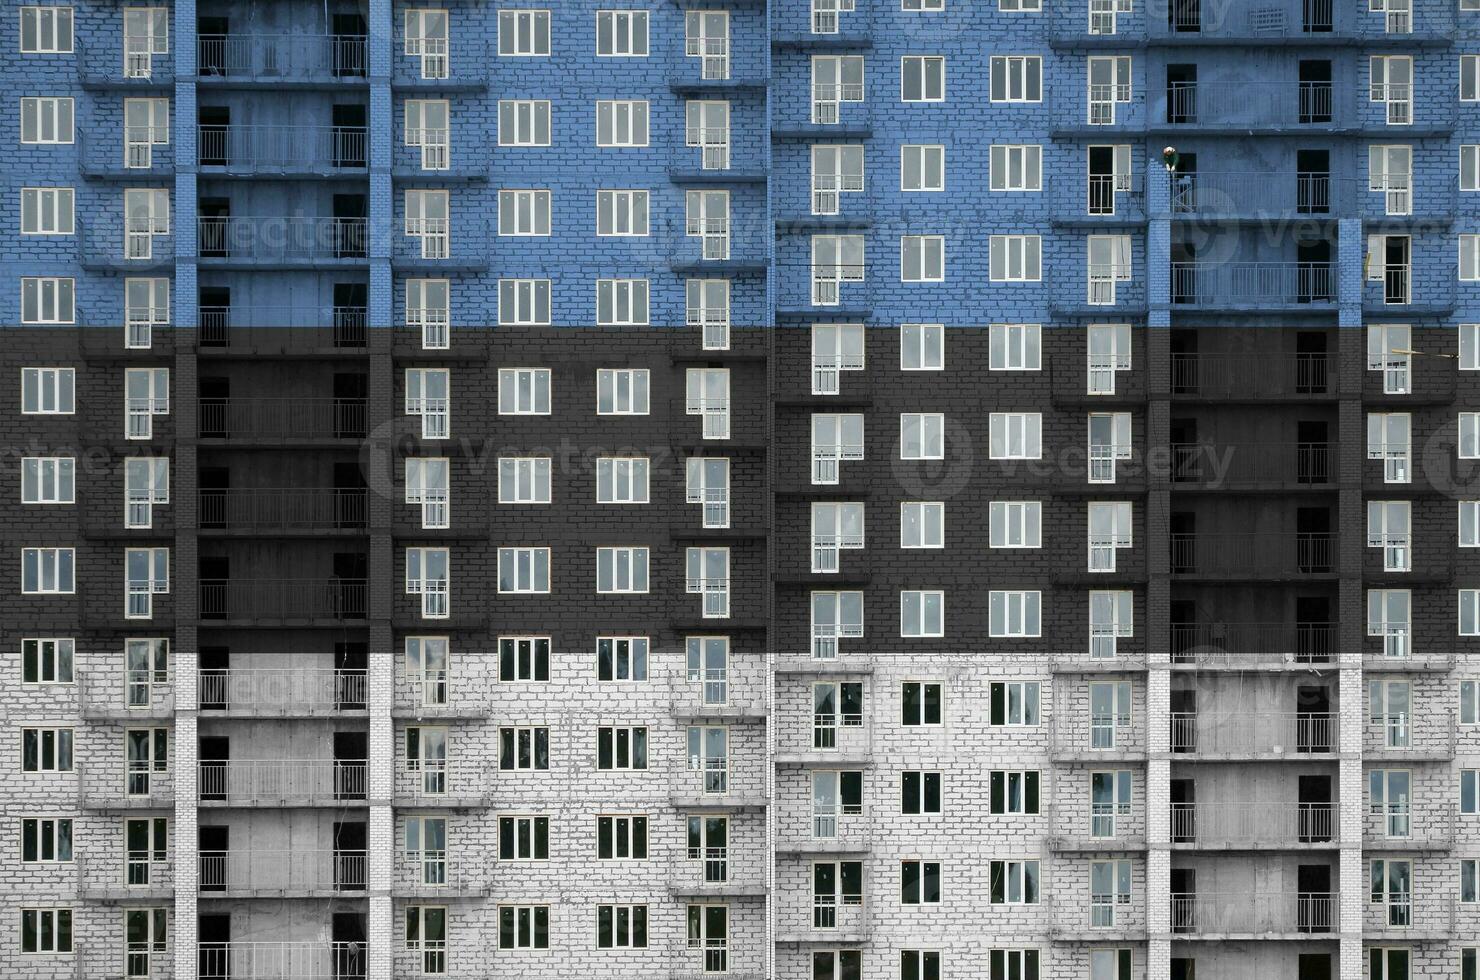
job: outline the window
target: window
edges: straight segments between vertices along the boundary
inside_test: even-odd
[[[860,235],[813,235],[811,240],[813,285],[812,294],[812,306],[838,306],[841,300],[841,283],[846,282],[863,282],[866,276],[865,239]]]
[[[21,235],[71,235],[75,233],[74,218],[74,192],[72,188],[50,187],[22,187],[21,192]]]
[[[942,814],[942,773],[938,771],[927,771],[905,770],[901,776],[901,813],[907,815]]]
[[[1089,980],[1131,980],[1131,970],[1132,954],[1130,949],[1091,949],[1089,953]]]
[[[597,666],[598,680],[604,682],[641,682],[648,680],[648,661],[649,637],[597,637]]]
[[[1480,413],[1468,412],[1461,412],[1458,416],[1458,458],[1463,459],[1473,459],[1480,458]]]
[[[720,100],[689,100],[685,102],[685,146],[701,148],[700,161],[702,170],[728,170],[730,165],[730,106],[728,101]]]
[[[419,416],[421,420],[421,439],[445,439],[450,437],[450,372],[446,369],[430,369],[410,368],[405,371],[405,411],[408,416]]]
[[[22,504],[71,504],[75,502],[75,457],[23,457],[21,470]]]
[[[1409,654],[1411,595],[1408,589],[1368,590],[1368,614],[1367,635],[1384,637],[1384,657],[1406,658]],[[1465,611],[1461,602],[1461,615]]]
[[[721,10],[686,10],[685,15],[685,57],[700,59],[701,75],[702,80],[722,80],[730,78],[730,61],[729,12]]]
[[[706,705],[721,706],[729,703],[728,694],[729,638],[724,636],[691,636],[686,638],[686,679],[689,685],[700,685],[701,700]],[[860,688],[857,697],[861,712],[862,693]],[[861,713],[858,718],[861,724]]]
[[[994,949],[989,950],[988,960],[990,972],[987,980],[1039,980],[1040,976],[1039,966],[1040,956],[1038,949]],[[1035,0],[999,0],[999,3],[1033,3]],[[1118,980],[1112,976],[1103,980]],[[1102,980],[1097,974],[1093,980]],[[1130,980],[1128,970],[1125,980]],[[1030,9],[1038,9],[1036,5]]]
[[[646,57],[649,52],[649,12],[645,10],[597,10],[596,15],[596,55],[604,57]]]
[[[902,725],[909,727],[918,726],[938,726],[942,724],[943,684],[936,682],[907,681],[902,684]]]
[[[551,102],[547,100],[500,100],[498,106],[498,133],[499,145],[503,147],[539,147],[551,145]]]
[[[1098,928],[1114,928],[1117,907],[1130,906],[1132,898],[1132,880],[1131,861],[1123,859],[1117,860],[1095,860],[1090,862],[1090,926]]]
[[[1463,903],[1474,903],[1480,900],[1480,862],[1475,859],[1464,859],[1459,862],[1460,877],[1459,901]]]
[[[728,458],[694,456],[686,459],[686,503],[701,505],[702,523],[703,528],[728,528],[730,524],[730,470]]]
[[[1042,506],[1041,501],[991,501],[989,507],[989,548],[1041,548]]]
[[[547,504],[551,502],[551,457],[499,457],[499,504]]]
[[[547,860],[549,856],[549,816],[499,815],[499,860],[518,861]]]
[[[1460,55],[1460,101],[1480,101],[1480,55]]]
[[[549,729],[545,727],[509,727],[500,727],[500,769],[505,771],[526,770],[549,770]]]
[[[152,328],[169,324],[169,278],[127,278],[124,283],[125,327],[125,347],[129,349],[149,349],[152,345]]]
[[[649,235],[649,192],[645,190],[598,190],[597,195],[597,235],[605,237],[637,237]]]
[[[407,99],[404,104],[404,141],[406,146],[420,149],[420,168],[424,171],[447,170],[450,166],[450,104],[448,100]]]
[[[421,9],[411,8],[405,10],[404,25],[404,54],[408,57],[420,59],[420,71],[422,79],[441,79],[449,77],[449,61],[448,12],[442,9]]]
[[[602,726],[597,728],[597,761],[599,770],[647,770],[648,730],[646,726]]]
[[[498,909],[499,917],[499,949],[549,949],[549,905],[522,905],[518,906],[500,905]]]
[[[814,771],[811,778],[812,786],[813,838],[828,839],[839,837],[840,817],[843,827],[847,828],[858,823],[848,818],[863,815],[863,773],[859,771],[821,771]]]
[[[863,880],[862,861],[817,861],[812,863],[813,929],[837,929],[839,906],[861,906],[863,902]]]
[[[991,281],[1014,282],[1041,281],[1041,237],[1037,235],[991,235],[990,240],[989,274]]]
[[[730,439],[730,377],[728,368],[688,368],[685,375],[686,393],[685,413],[689,415],[698,415],[702,417],[702,439]]]
[[[70,144],[74,142],[74,103],[71,97],[24,97],[20,99],[21,119],[21,144]]]
[[[424,975],[441,975],[447,973],[447,910],[445,906],[407,905],[405,911],[405,941],[407,950],[417,954],[420,961],[420,972]]]
[[[499,373],[499,414],[506,415],[528,414],[539,415],[550,415],[551,372],[547,368],[500,368]]]
[[[900,440],[900,458],[906,460],[944,459],[945,453],[945,415],[938,413],[905,413],[900,416],[901,435]]]
[[[1411,415],[1406,413],[1369,413],[1367,417],[1367,459],[1383,461],[1383,478],[1385,483],[1408,483],[1411,479]]]
[[[548,325],[550,321],[550,299],[551,281],[547,279],[500,279],[499,284],[499,324],[504,325]]]
[[[646,504],[649,499],[649,460],[645,457],[601,457],[596,460],[597,476],[597,502],[604,504]]]
[[[901,502],[901,548],[943,548],[945,502],[907,502]]]
[[[841,592],[825,591],[813,591],[811,595],[811,627],[813,655],[815,659],[832,659],[836,657],[838,648],[838,639],[842,637],[861,637],[863,633],[863,593],[858,591]]]
[[[1412,213],[1412,145],[1369,145],[1369,177],[1368,190],[1384,194],[1385,213],[1389,215],[1407,215]]]
[[[498,195],[499,211],[499,236],[549,236],[551,232],[551,194],[549,190],[527,189],[523,190],[500,190]]]
[[[721,261],[729,258],[730,241],[729,190],[687,190],[685,194],[685,236],[699,238],[701,242],[700,258],[705,261]]]
[[[1459,370],[1480,370],[1480,324],[1459,324],[1458,328],[1459,334]]]
[[[597,819],[597,859],[602,860],[645,860],[648,856],[648,818],[644,815],[598,815]]]
[[[1464,815],[1474,815],[1480,812],[1480,770],[1474,769],[1464,769],[1459,772],[1460,780],[1460,813]]]
[[[720,973],[728,970],[728,906],[724,904],[689,904],[686,909],[688,948],[702,951],[704,972]]]
[[[650,373],[648,369],[597,369],[597,415],[645,415],[649,413]]]
[[[1410,501],[1374,501],[1368,501],[1368,524],[1367,547],[1382,549],[1384,572],[1401,572],[1411,570]],[[1313,549],[1319,544],[1321,539],[1311,539],[1310,545]]]
[[[1087,64],[1087,123],[1091,125],[1113,125],[1116,120],[1115,106],[1120,103],[1130,103],[1132,95],[1132,58],[1128,56],[1090,57]]]
[[[623,325],[646,325],[648,321],[649,284],[647,279],[602,279],[597,281],[597,324],[602,326]]]
[[[1460,980],[1480,980],[1480,947],[1471,946],[1460,948]],[[1461,10],[1467,10],[1474,9],[1471,5],[1472,0],[1462,0]]]
[[[626,905],[598,904],[597,909],[597,948],[602,949],[645,949],[648,945],[647,918],[648,905]]]
[[[154,688],[168,684],[170,676],[169,667],[169,640],[164,638],[126,639],[124,654],[126,693],[125,697],[126,705],[131,708],[149,707],[153,702]]]
[[[1039,900],[1040,862],[1036,860],[993,860],[989,862],[990,874],[990,903],[995,904],[1037,904]]]
[[[22,683],[27,684],[69,684],[74,682],[74,664],[75,642],[72,638],[27,638],[22,640]]]
[[[75,548],[23,548],[22,553],[22,594],[71,594],[75,592]]]
[[[153,433],[152,419],[155,415],[169,415],[169,370],[165,368],[132,368],[125,371],[126,439],[150,439]]]
[[[1464,192],[1471,192],[1480,191],[1480,144],[1462,144],[1460,148],[1460,161],[1459,170],[1460,190]]]
[[[1411,125],[1413,118],[1412,108],[1414,95],[1413,60],[1411,56],[1371,56],[1370,61],[1370,80],[1369,101],[1376,103],[1386,103],[1386,124],[1391,125]]]
[[[1039,682],[991,682],[990,687],[990,724],[994,726],[1035,726],[1039,724],[1039,706],[1040,686]]]
[[[418,505],[421,510],[421,528],[426,529],[442,529],[450,527],[449,499],[450,461],[446,458],[418,458],[408,457],[405,461],[405,504]]]
[[[729,614],[730,583],[729,578],[730,553],[727,547],[686,548],[686,593],[702,595],[702,618],[727,618]]]
[[[728,350],[730,341],[730,284],[728,279],[691,279],[685,279],[686,313],[686,325],[701,327],[701,344],[703,350]]]
[[[918,145],[906,144],[901,146],[901,191],[932,192],[945,191],[945,146],[938,144],[928,144]]]
[[[1407,838],[1411,836],[1411,792],[1412,776],[1409,770],[1389,770],[1375,769],[1368,772],[1369,812],[1382,822],[1383,832],[1389,838]]]
[[[1133,271],[1131,255],[1131,240],[1129,235],[1091,235],[1086,237],[1087,305],[1114,305],[1116,301],[1116,282],[1131,280]]]
[[[123,20],[124,75],[127,78],[151,78],[153,56],[167,54],[169,42],[168,7],[130,7],[124,9]]]
[[[840,123],[840,107],[843,103],[864,101],[864,58],[859,55],[817,55],[812,57],[812,111],[810,120],[813,124],[834,125]]]
[[[499,590],[500,594],[519,593],[546,594],[550,592],[550,548],[506,547],[499,549]]]
[[[995,144],[990,147],[990,190],[996,192],[1041,192],[1041,146],[1036,144]]]
[[[992,102],[1040,102],[1042,98],[1042,59],[1038,56],[992,56],[990,60],[990,96]]]
[[[944,265],[945,237],[938,235],[907,235],[900,238],[901,268],[901,282],[944,282]]]
[[[1389,926],[1408,926],[1412,924],[1412,908],[1413,862],[1409,860],[1373,860],[1370,865],[1370,902],[1375,905],[1385,906],[1385,917]]]
[[[1089,596],[1089,616],[1090,654],[1093,659],[1112,659],[1117,656],[1117,638],[1133,636],[1133,592],[1126,590],[1112,591],[1090,591]]]
[[[73,768],[73,730],[69,728],[22,728],[22,772],[71,772]]]
[[[597,549],[596,558],[597,562],[596,591],[600,594],[625,593],[647,593],[648,587],[649,550],[645,547],[602,547]]]
[[[945,100],[945,58],[938,56],[906,56],[901,58],[901,101],[906,102],[939,102]]]
[[[900,328],[900,369],[906,371],[944,370],[944,326],[940,324],[902,324]]]
[[[596,138],[598,147],[627,148],[648,146],[649,103],[644,100],[603,100],[596,103]]]
[[[1480,724],[1480,681],[1468,680],[1460,682],[1458,690],[1460,707],[1459,720],[1460,725],[1475,725]]]
[[[551,52],[550,31],[550,12],[546,10],[501,10],[498,14],[498,43],[500,56],[549,56]]]
[[[73,8],[69,6],[21,6],[20,11],[20,53],[25,54],[66,54],[73,52]]]
[[[944,10],[945,0],[901,0],[901,9],[908,12],[940,12]]]
[[[1132,454],[1131,413],[1090,413],[1087,418],[1088,440],[1088,483],[1115,483],[1116,460],[1130,459]]]
[[[148,796],[151,791],[151,775],[168,771],[168,729],[162,728],[130,729],[124,732],[126,763],[126,793],[130,796]]]
[[[942,867],[940,862],[918,860],[901,860],[901,903],[905,905],[936,904],[941,903],[942,877]]]
[[[422,349],[427,350],[444,350],[450,347],[450,284],[448,279],[407,279],[406,284],[405,306],[406,326],[420,329]]]
[[[49,817],[22,818],[22,851],[21,860],[26,863],[64,863],[73,861],[73,822],[71,818]]]
[[[992,412],[989,417],[989,456],[993,459],[1041,459],[1041,413],[1008,413]]]
[[[1114,572],[1117,566],[1116,555],[1118,550],[1131,548],[1133,543],[1133,504],[1129,501],[1118,501],[1104,502],[1088,502],[1088,572]]]
[[[1131,370],[1132,359],[1131,329],[1129,324],[1091,324],[1086,327],[1086,347],[1087,353],[1086,376],[1086,393],[1094,395],[1115,394],[1115,373]]]
[[[1041,774],[1039,770],[992,770],[989,774],[989,810],[991,814],[1035,815],[1039,813]]]
[[[414,869],[419,885],[442,886],[447,885],[447,822],[445,818],[408,816],[405,820],[405,857]]]
[[[69,953],[73,952],[72,935],[72,910],[68,908],[21,908],[20,913],[20,952],[25,953]]]
[[[21,277],[21,319],[23,324],[72,324],[75,317],[74,299],[75,293],[75,280],[69,277]]]
[[[835,573],[839,571],[840,550],[859,550],[865,545],[865,505],[857,502],[829,502],[811,503],[811,544],[812,550],[811,571],[815,573]]]
[[[863,952],[858,949],[813,950],[811,954],[811,980],[860,980],[863,976]],[[831,9],[824,11],[818,9],[819,3],[831,3],[831,0],[813,0],[815,18],[824,12],[836,16],[836,11]]]
[[[169,548],[160,547],[156,548],[125,548],[126,592],[125,619],[147,619],[152,617],[152,601],[154,595],[169,593]]]
[[[860,144],[814,144],[811,148],[811,208],[813,214],[828,215],[839,213],[842,193],[861,193],[864,188],[864,147]]]
[[[506,683],[521,682],[542,682],[550,680],[550,638],[541,636],[499,636],[500,665],[499,680]]]
[[[989,369],[995,371],[1041,371],[1041,324],[992,324],[989,328]]]
[[[900,592],[901,606],[901,637],[944,637],[944,592],[936,590],[921,591],[915,590],[905,590]]]
[[[450,551],[446,548],[430,548],[408,547],[406,551],[406,595],[421,595],[421,617],[426,618],[446,618],[450,616]]]
[[[132,260],[148,259],[153,256],[153,236],[170,234],[170,208],[169,191],[161,189],[126,189],[124,193],[125,239],[125,258]]]

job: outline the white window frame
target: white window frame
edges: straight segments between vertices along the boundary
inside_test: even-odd
[[[902,144],[900,148],[901,192],[944,192],[946,183],[946,148],[944,144]],[[917,180],[913,182],[908,178],[912,172],[917,175]]]
[[[500,325],[530,326],[531,325],[550,325],[552,281],[548,279],[524,279],[504,278],[499,280],[499,293],[498,312]]]
[[[70,97],[36,96],[21,98],[21,145],[69,145],[74,142],[75,124],[74,100]]]
[[[1036,549],[1042,547],[1042,501],[1032,500],[992,500],[989,505],[989,549]]]
[[[989,416],[989,459],[1042,459],[1042,414],[1037,412],[991,412]]]
[[[945,367],[945,326],[938,323],[907,323],[900,326],[900,371],[943,371]]]
[[[598,100],[596,104],[596,146],[600,148],[642,148],[649,146],[650,132],[650,108],[648,100]]]
[[[549,57],[551,53],[551,11],[547,9],[506,9],[498,11],[497,23],[498,57]]]
[[[421,597],[421,619],[450,619],[451,552],[447,547],[406,547],[405,552],[405,594]]]
[[[648,457],[609,457],[603,456],[596,459],[596,499],[598,504],[627,505],[641,505],[649,503],[649,477],[650,461]]]
[[[946,101],[946,57],[939,55],[905,55],[900,58],[900,99],[902,103],[934,103]],[[910,91],[912,87],[918,89],[916,97],[911,98]]]
[[[1042,103],[1042,57],[1038,55],[994,55],[989,58],[989,90],[990,100],[995,103]]]
[[[1042,329],[1040,324],[1030,323],[994,323],[989,326],[989,371],[1040,371],[1042,366]]]
[[[28,456],[21,459],[21,504],[26,505],[69,505],[75,503],[76,461],[73,456]]]
[[[498,503],[523,505],[552,503],[552,457],[498,457]]]
[[[1042,592],[1035,590],[991,590],[989,594],[989,636],[996,638],[1035,638],[1041,636],[1042,624]]]
[[[989,277],[991,282],[1042,282],[1042,239],[1040,235],[1018,234],[990,235],[989,242]]]
[[[76,594],[76,553],[74,548],[45,547],[29,547],[21,549],[21,560],[22,568],[21,595],[63,595]],[[34,583],[32,588],[27,588],[28,577]]]
[[[595,53],[597,57],[647,57],[649,53],[649,11],[642,9],[607,9],[596,11],[596,42]],[[608,43],[607,49],[603,51],[603,41]]]
[[[49,186],[43,187],[27,186],[20,189],[21,205],[20,234],[24,236],[70,236],[75,234],[75,188]]]
[[[900,426],[899,459],[904,460],[941,460],[945,459],[946,437],[946,416],[942,413],[900,413]]]
[[[498,594],[551,594],[551,551],[549,547],[502,547],[498,548],[499,573]]]
[[[68,325],[75,323],[76,305],[76,291],[75,280],[71,277],[21,277],[21,324]]]
[[[901,501],[900,544],[901,549],[943,549],[945,545],[945,503],[941,501]]]
[[[75,637],[25,637],[21,639],[20,677],[21,683],[26,686],[39,685],[69,685],[75,682],[76,650]],[[34,667],[35,680],[27,680],[28,667]]]
[[[527,188],[523,189],[500,189],[498,193],[498,234],[502,237],[548,237],[552,235],[551,224],[552,196],[548,189]]]
[[[596,284],[596,322],[598,326],[645,326],[649,324],[650,283],[648,279],[634,278],[618,279],[597,279]]]
[[[442,440],[450,438],[450,412],[452,397],[450,369],[441,368],[407,368],[405,372],[405,415],[412,417],[419,417],[421,421],[420,438],[427,440]]]
[[[989,152],[989,191],[994,192],[1042,192],[1042,176],[1041,172],[1042,148],[1041,144],[991,144]]]
[[[405,457],[405,482],[404,503],[420,508],[420,526],[424,529],[450,529],[450,495],[451,473],[450,459],[446,457]]]
[[[701,505],[701,516],[702,526],[707,529],[721,529],[730,527],[730,460],[726,457],[691,456],[686,461],[686,503]]]
[[[644,189],[607,189],[596,191],[596,236],[601,237],[646,237],[649,233],[649,221],[650,201],[649,191]]]
[[[408,278],[406,282],[405,305],[406,326],[419,330],[422,350],[445,350],[450,348],[450,280],[443,278]]]
[[[944,235],[902,235],[900,239],[900,282],[945,282],[946,257],[945,253],[946,239]]]
[[[74,50],[74,11],[72,6],[42,5],[26,5],[19,8],[20,27],[19,34],[19,50],[21,54],[71,54]]]
[[[507,148],[551,147],[552,115],[552,104],[550,100],[528,99],[505,99],[498,102],[498,146]]]
[[[499,368],[498,380],[499,388],[499,415],[551,415],[552,374],[549,368],[509,368]]]
[[[946,595],[943,590],[900,590],[900,637],[905,638],[936,638],[945,636],[945,605]]]

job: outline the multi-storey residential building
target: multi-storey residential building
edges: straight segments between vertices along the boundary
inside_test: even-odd
[[[540,976],[866,980],[1360,980],[1480,976],[1480,564],[1480,246],[1480,4],[1470,0],[1198,0],[700,2],[629,7],[191,0],[155,5],[15,4],[5,19],[0,286],[5,411],[4,736],[20,758],[0,799],[0,835],[11,849],[0,912],[0,976],[287,980]]]

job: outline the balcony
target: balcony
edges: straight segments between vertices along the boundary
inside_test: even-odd
[[[173,900],[174,880],[172,864],[168,858],[150,860],[156,856],[153,851],[127,851],[108,857],[94,857],[80,853],[76,857],[79,896],[87,899],[114,901],[137,899],[142,900]]]
[[[1097,943],[1145,940],[1147,927],[1144,903],[1138,900],[1120,904],[1113,894],[1076,896],[1071,894],[1044,895],[1041,901],[1051,938],[1063,941],[1085,941]]]
[[[1334,753],[1337,748],[1337,715],[1330,712],[1287,712],[1248,711],[1244,712],[1171,712],[1170,717],[1170,749],[1173,754],[1206,759],[1299,759]]]
[[[349,34],[315,35],[302,34],[268,35],[202,34],[197,38],[197,65],[201,84],[219,85],[256,84],[278,87],[366,84],[369,66],[366,36]]]
[[[203,805],[219,805],[240,807],[339,806],[364,804],[367,792],[367,763],[363,760],[312,759],[307,760],[257,759],[251,760],[203,761],[198,763],[199,799]]]
[[[1354,11],[1330,0],[1245,0],[1224,6],[1178,3],[1172,4],[1166,18],[1148,18],[1148,33],[1152,39],[1180,44],[1252,42],[1266,44],[1287,42],[1305,45],[1337,42],[1349,38],[1356,27]]]
[[[1170,662],[1173,667],[1222,668],[1239,669],[1290,666],[1305,670],[1311,664],[1335,663],[1338,648],[1339,624],[1332,622],[1313,623],[1246,622],[1180,623],[1170,623]]]
[[[161,719],[173,717],[175,709],[174,686],[167,671],[138,670],[88,671],[77,674],[78,696],[81,716],[90,719]]]
[[[494,39],[469,30],[466,35],[446,38],[422,38],[415,53],[410,52],[411,42],[407,44],[404,56],[393,56],[392,87],[398,90],[425,90],[440,93],[466,93],[486,90],[488,81],[488,67],[496,62],[497,53],[490,42]]]
[[[1273,848],[1334,848],[1337,834],[1337,804],[1329,802],[1318,803],[1255,801],[1254,802],[1172,803],[1170,811],[1170,840],[1174,847],[1204,850],[1267,850]]]
[[[766,863],[762,852],[748,853],[732,847],[702,847],[698,848],[684,848],[682,853],[671,857],[668,863],[668,892],[676,897],[763,897],[767,890],[765,876]]]
[[[1189,309],[1233,310],[1296,309],[1333,305],[1336,300],[1336,281],[1334,264],[1330,262],[1171,262],[1171,304]]]
[[[495,681],[491,676],[470,671],[430,670],[417,674],[409,674],[403,669],[397,673],[393,697],[392,714],[397,717],[414,718],[488,718],[491,712],[491,695]]]
[[[217,669],[199,671],[198,679],[200,712],[217,712],[244,717],[307,717],[333,715],[367,710],[367,673],[364,669],[304,668]]]
[[[475,760],[422,759],[409,766],[404,757],[398,760],[394,777],[394,800],[396,805],[432,808],[462,808],[487,806],[490,800],[493,776],[492,768]]]
[[[455,221],[445,218],[425,218],[418,221],[408,221],[392,235],[392,268],[408,271],[482,271],[487,269],[490,251],[489,243],[497,237],[496,227],[492,222],[473,215],[460,215]],[[436,172],[428,172],[425,176],[434,181],[439,181]]]
[[[100,38],[93,46],[87,43],[84,36],[74,37],[74,56],[79,84],[85,89],[151,90],[156,91],[173,90],[175,82],[174,57],[169,54],[147,54],[131,51],[125,56],[125,42],[119,33],[110,37]]]
[[[674,675],[669,678],[669,695],[670,717],[682,721],[718,721],[740,723],[764,720],[768,714],[765,702],[766,679],[762,670],[732,668],[723,670],[703,670],[694,675]]]
[[[1273,892],[1269,893],[1174,893],[1170,895],[1170,918],[1172,933],[1189,938],[1216,939],[1307,938],[1312,935],[1335,934],[1339,924],[1339,894],[1324,892]]]
[[[1330,488],[1337,477],[1334,445],[1326,442],[1252,443],[1218,443],[1217,442],[1170,443],[1172,485],[1211,490]]]
[[[789,805],[781,815],[777,831],[777,851],[783,854],[858,854],[870,852],[872,846],[872,828],[866,805],[847,806],[839,803],[826,803],[815,801],[801,801],[801,806]]]
[[[365,892],[366,886],[366,852],[362,850],[253,850],[234,849],[227,851],[202,850],[199,854],[199,891],[203,897],[225,899],[258,898],[331,898],[347,893]]]
[[[1190,400],[1198,399],[1256,401],[1286,400],[1303,401],[1321,400],[1335,394],[1334,360],[1326,353],[1271,352],[1217,354],[1175,353],[1171,355],[1170,393],[1174,398]]]
[[[1146,829],[1140,804],[1107,802],[1053,807],[1051,811],[1052,827],[1049,837],[1050,846],[1053,850],[1090,852],[1137,851],[1146,849]]]
[[[1144,221],[1146,204],[1143,175],[1136,173],[1123,174],[1091,173],[1079,178],[1052,181],[1052,194],[1053,219],[1056,223],[1091,226],[1100,225],[1121,225],[1132,226]]]
[[[840,900],[836,897],[829,896],[819,900],[815,897],[810,907],[800,901],[788,903],[777,917],[775,942],[779,944],[818,943],[858,943],[867,941],[870,934],[868,910],[861,897],[855,899],[845,896]]]
[[[811,727],[807,728],[801,724],[789,725],[779,734],[774,759],[777,765],[820,766],[858,764],[866,764],[872,757],[871,719],[863,714],[813,714]]]
[[[79,806],[86,810],[171,809],[174,804],[174,787],[170,772],[126,768],[120,761],[111,764],[101,763],[91,766],[76,764]]]
[[[484,863],[476,859],[459,860],[464,856],[459,850],[429,849],[406,853],[396,859],[391,891],[396,898],[425,898],[434,900],[458,897],[485,897],[490,890]]]
[[[367,522],[367,490],[362,487],[298,488],[203,489],[198,491],[199,525],[202,530],[248,533],[284,533],[303,532],[317,534],[363,530]]]
[[[195,332],[197,353],[211,357],[294,355],[325,357],[353,356],[367,351],[369,345],[367,309],[361,306],[305,307],[255,305],[245,309],[217,306],[201,306],[199,324]]]
[[[1299,532],[1295,533],[1170,534],[1170,571],[1173,576],[1181,578],[1245,579],[1303,578],[1335,574],[1337,565],[1337,535],[1330,533]]]
[[[1144,713],[1127,710],[1124,714],[1098,713],[1072,708],[1064,712],[1055,712],[1051,731],[1050,756],[1055,759],[1088,761],[1145,759],[1147,745]]]
[[[1346,120],[1337,105],[1332,81],[1269,80],[1168,82],[1163,91],[1153,90],[1150,117],[1152,130],[1197,133],[1220,132],[1243,134],[1263,129],[1297,128],[1311,130],[1331,129]]]
[[[1350,178],[1334,178],[1327,172],[1199,172],[1169,175],[1171,215],[1242,219],[1295,216],[1352,215],[1362,202],[1357,181]]]
[[[329,177],[364,171],[370,160],[365,126],[240,126],[201,125],[200,130],[199,165],[201,173],[213,176],[266,176],[277,175],[301,177],[320,176]]]
[[[671,771],[669,777],[669,799],[674,806],[695,811],[753,809],[765,807],[768,802],[761,773],[755,769],[736,776],[733,759],[708,757],[701,760],[697,766],[691,768],[685,763],[678,764]]]
[[[367,581],[361,578],[331,579],[202,579],[199,584],[199,617],[203,620],[238,621],[248,623],[260,620],[323,622],[334,623],[365,618],[367,610]]]
[[[367,262],[368,233],[366,217],[325,217],[275,216],[257,217],[215,216],[197,218],[198,254],[202,264],[218,267],[259,268],[296,268],[326,264],[360,266]]]
[[[1442,711],[1426,711],[1410,714],[1405,712],[1370,715],[1365,720],[1363,742],[1364,753],[1368,758],[1390,761],[1447,761],[1455,758],[1457,733],[1454,713]]]
[[[327,442],[364,439],[367,433],[367,400],[363,398],[200,398],[198,405],[198,433],[201,439],[216,439],[234,441],[267,441],[273,443],[299,441]]]
[[[244,977],[253,980],[349,980],[366,977],[369,951],[365,942],[332,942],[328,941],[276,942],[233,941],[229,942],[199,942],[197,980],[239,980]]]
[[[1453,800],[1446,805],[1429,805],[1414,807],[1411,801],[1396,803],[1369,803],[1364,810],[1363,848],[1369,850],[1400,851],[1447,850],[1454,845],[1456,813]]]
[[[1390,893],[1385,900],[1366,904],[1362,934],[1365,939],[1404,942],[1448,940],[1455,935],[1457,909],[1451,895],[1432,895],[1405,894],[1395,895]]]
[[[75,223],[78,259],[85,269],[103,271],[145,272],[169,268],[175,262],[175,239],[169,232],[155,233],[149,224],[141,225],[137,231],[121,220],[78,218]],[[161,227],[168,228],[167,217]]]

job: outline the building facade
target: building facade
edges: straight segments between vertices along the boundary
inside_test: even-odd
[[[3,531],[5,741],[17,755],[0,801],[7,895],[0,905],[0,976],[316,980],[508,976],[774,980],[1355,980],[1480,979],[1480,563],[1480,120],[1480,3],[1470,0],[1083,1],[787,0],[615,6],[87,0],[11,6],[5,43],[0,376],[11,379]]]

